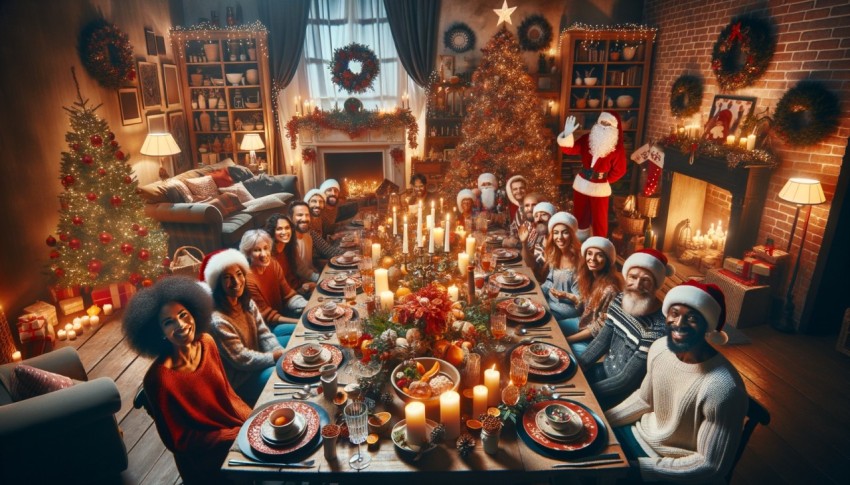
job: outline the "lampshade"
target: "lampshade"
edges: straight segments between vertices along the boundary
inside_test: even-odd
[[[239,148],[242,150],[259,150],[265,148],[265,146],[259,134],[246,134],[243,138]]]
[[[177,154],[182,151],[170,133],[149,133],[146,138],[140,150],[140,154],[151,156],[167,156]]]
[[[779,198],[788,202],[800,205],[816,205],[825,202],[825,196],[823,190],[819,181],[813,179],[799,178],[790,178],[778,195]]]

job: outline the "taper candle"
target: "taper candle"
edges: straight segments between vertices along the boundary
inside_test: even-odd
[[[422,202],[420,199],[418,206],[417,228],[416,237],[417,247],[423,247],[423,236],[422,231],[423,217],[422,206]]]
[[[394,205],[393,210],[392,222],[393,228],[393,236],[397,236],[397,209]]]
[[[373,243],[372,246],[372,255],[373,265],[377,266],[378,265],[380,264],[381,256],[381,244],[379,243]]]
[[[404,216],[403,233],[403,243],[402,250],[403,254],[408,254],[409,252],[408,219],[407,215]]]
[[[445,224],[444,237],[443,250],[446,252],[450,252],[450,230],[449,232],[450,224],[450,214],[447,214]]]
[[[488,405],[488,388],[483,385],[476,385],[473,389],[473,418],[477,420],[479,416],[486,413]]]
[[[475,252],[476,239],[472,236],[470,236],[466,238],[466,253],[471,256],[476,253]]]

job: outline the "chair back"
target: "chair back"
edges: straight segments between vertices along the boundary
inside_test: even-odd
[[[743,453],[750,438],[756,427],[760,424],[765,426],[769,424],[770,420],[770,415],[767,409],[750,396],[748,399],[748,409],[745,420],[741,439],[738,446],[732,466],[727,474],[725,478],[727,483],[730,482],[734,471]]]

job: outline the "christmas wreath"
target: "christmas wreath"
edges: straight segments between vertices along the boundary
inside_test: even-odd
[[[677,118],[687,117],[697,113],[700,109],[703,96],[704,86],[701,78],[691,75],[681,75],[674,83],[671,89],[670,102],[671,113]]]
[[[352,43],[344,47],[336,49],[330,67],[333,83],[349,93],[362,93],[372,88],[373,81],[380,73],[379,61],[373,51],[363,44]],[[354,73],[350,68],[351,61],[359,62],[361,66],[360,73]]]
[[[776,46],[776,38],[771,25],[766,21],[750,17],[741,17],[733,19],[721,32],[713,47],[711,67],[717,78],[722,89],[727,90],[739,89],[752,85],[765,71],[774,53]]]
[[[81,33],[79,48],[82,62],[87,71],[103,86],[109,88],[117,88],[125,81],[133,81],[136,76],[133,49],[128,40],[128,35],[116,27],[102,19],[98,19],[85,27]]]
[[[552,40],[552,28],[548,21],[540,14],[534,14],[525,18],[518,28],[518,38],[521,49],[528,51],[539,51],[547,48]]]
[[[390,155],[394,163],[398,165],[405,161],[405,152],[403,148],[395,147],[390,151]]]
[[[310,164],[316,161],[317,156],[316,149],[309,147],[305,147],[307,148],[302,149],[302,159],[304,164]]]
[[[773,119],[773,126],[781,138],[791,145],[798,146],[805,146],[817,144],[836,129],[840,113],[839,100],[835,94],[828,90],[820,83],[809,81],[804,81],[786,92],[778,102]]]
[[[363,109],[363,104],[359,99],[352,97],[345,99],[344,108],[345,112],[352,114],[359,112]]]
[[[459,22],[455,22],[445,31],[443,40],[445,48],[459,54],[473,49],[475,44],[476,38],[474,33],[470,27],[465,23]]]

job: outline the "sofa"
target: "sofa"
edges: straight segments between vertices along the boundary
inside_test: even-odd
[[[169,254],[173,254],[180,246],[194,246],[207,253],[226,247],[237,247],[244,233],[248,230],[262,228],[268,217],[275,213],[287,211],[289,200],[300,199],[297,177],[293,175],[255,175],[245,167],[235,164],[230,158],[220,162],[194,169],[165,180],[139,187],[138,193],[145,202],[145,214],[159,222],[169,239]],[[204,193],[209,189],[203,185],[208,183],[207,176],[213,177],[218,190],[213,193]]]
[[[14,402],[10,393],[13,369],[19,364],[13,363],[0,365],[0,483],[90,483],[106,477],[117,477],[128,465],[127,452],[115,416],[121,409],[121,397],[114,381],[105,377],[89,380],[76,350],[72,347],[63,347],[57,350],[22,361],[27,365],[79,381],[70,387]]]

